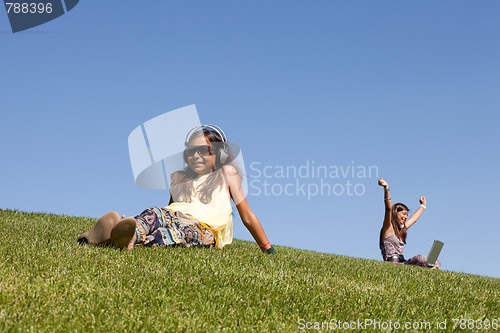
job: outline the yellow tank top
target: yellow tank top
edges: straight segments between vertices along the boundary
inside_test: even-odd
[[[175,202],[166,207],[176,211],[180,211],[185,214],[189,214],[198,220],[210,226],[214,232],[217,247],[221,249],[224,245],[232,243],[233,230],[232,215],[232,211],[229,192],[225,183],[221,188],[217,186],[212,195],[212,199],[208,204],[202,203],[199,199],[199,191],[196,190],[207,178],[209,174],[200,176],[193,182],[194,188],[193,194],[191,198],[191,202]]]

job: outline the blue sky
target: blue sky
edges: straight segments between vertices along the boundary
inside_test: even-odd
[[[168,192],[142,189],[135,185],[128,154],[127,139],[132,130],[150,118],[195,103],[202,123],[218,124],[243,150],[249,181],[276,183],[275,189],[288,184],[320,184],[321,180],[339,188],[349,181],[364,189],[363,195],[318,195],[308,198],[302,195],[255,195],[250,189],[248,200],[273,244],[379,260],[378,238],[383,216],[383,193],[376,176],[383,177],[390,184],[394,200],[406,203],[413,211],[417,209],[419,196],[426,195],[429,207],[410,230],[404,255],[427,254],[434,238],[445,242],[441,257],[442,269],[500,277],[500,268],[491,262],[500,254],[498,222],[499,178],[500,39],[499,2],[493,1],[390,2],[386,1],[226,1],[130,2],[112,1],[81,1],[72,11],[39,27],[12,34],[6,14],[0,14],[0,108],[2,123],[0,134],[0,207],[81,216],[98,217],[111,210],[133,216],[151,205],[167,205]],[[277,170],[278,166],[297,168],[313,162],[318,167],[376,166],[378,174],[371,177],[310,178],[266,178],[255,169]],[[236,239],[252,239],[237,217],[234,230]]]

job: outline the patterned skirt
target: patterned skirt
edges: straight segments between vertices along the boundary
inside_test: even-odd
[[[214,233],[211,227],[189,215],[179,211],[175,212],[167,208],[152,207],[145,210],[139,215],[135,216],[137,238],[136,245],[159,246],[207,247],[215,247],[215,240]]]

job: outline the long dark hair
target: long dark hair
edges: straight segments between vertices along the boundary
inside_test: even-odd
[[[409,211],[408,207],[405,204],[401,203],[397,203],[392,206],[391,213],[391,223],[393,227],[395,233],[398,238],[399,239],[404,243],[406,243],[407,231],[406,224],[402,229],[398,221],[398,212],[403,211]]]
[[[397,203],[392,206],[391,211],[391,224],[395,233],[395,234],[399,240],[406,244],[407,230],[406,226],[405,225],[402,229],[398,221],[398,217],[397,219],[398,212],[405,210],[405,211],[409,211],[408,207],[402,203]],[[383,231],[383,227],[380,232],[380,244],[382,244]]]
[[[194,189],[193,182],[200,176],[187,165],[184,170],[172,173],[171,178],[171,191],[174,201],[191,202],[193,191],[199,192],[198,198],[201,202],[206,204],[211,201],[213,193],[218,186],[221,190],[223,186],[223,165],[233,165],[241,180],[241,173],[238,167],[233,162],[234,158],[232,150],[227,145],[226,150],[229,155],[226,163],[220,163],[216,157],[213,171],[208,176],[206,180],[196,189]],[[213,156],[216,156],[223,145],[223,140],[220,134],[215,131],[208,128],[202,128],[192,134],[188,140],[189,144],[193,139],[202,135],[210,142]]]

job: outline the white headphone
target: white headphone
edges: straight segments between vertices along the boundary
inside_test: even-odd
[[[207,128],[212,130],[218,134],[222,139],[222,145],[220,149],[218,149],[216,156],[216,163],[224,164],[228,160],[229,156],[229,151],[227,143],[227,138],[223,130],[219,127],[211,124],[206,124],[208,125],[203,125],[195,127],[188,132],[185,139],[185,146],[188,147],[188,139],[190,138],[190,134],[195,132],[201,129]],[[184,154],[185,161],[186,159]]]

